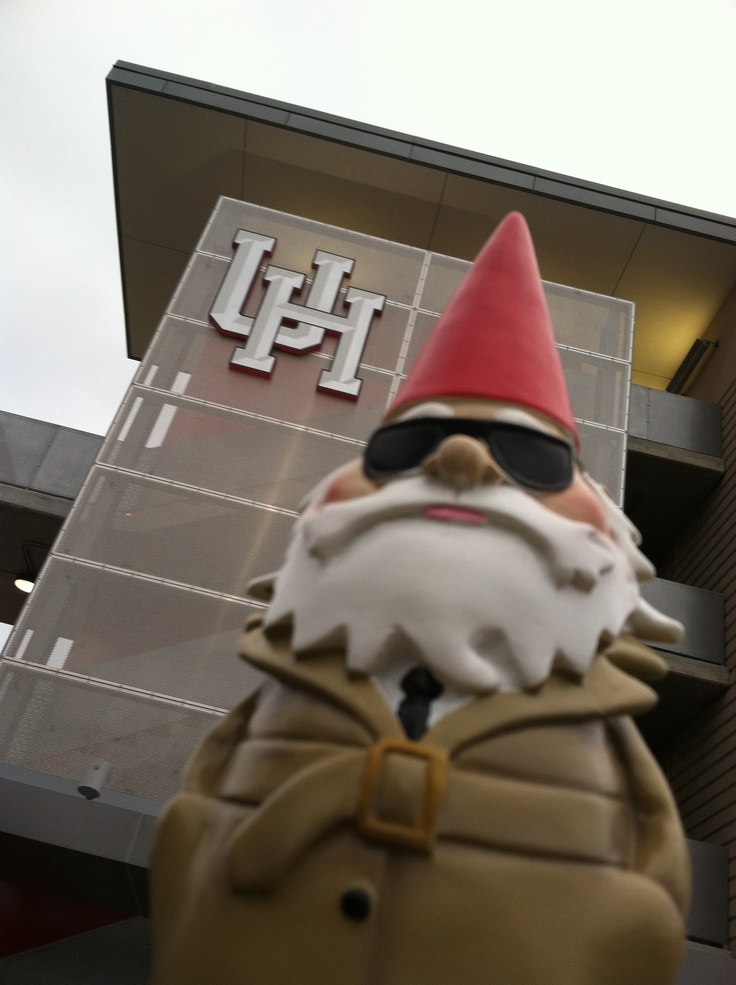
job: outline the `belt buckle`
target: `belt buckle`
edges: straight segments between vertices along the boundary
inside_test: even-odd
[[[378,740],[369,750],[358,799],[357,816],[357,828],[366,838],[404,847],[419,849],[429,852],[433,845],[436,826],[447,782],[448,756],[445,751],[422,743],[399,739]],[[415,823],[387,820],[377,816],[373,809],[375,785],[387,757],[394,754],[398,754],[425,760],[426,764],[423,795]]]

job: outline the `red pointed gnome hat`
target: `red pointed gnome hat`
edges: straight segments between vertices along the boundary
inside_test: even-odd
[[[510,402],[542,413],[565,429],[579,447],[579,440],[530,234],[525,219],[518,213],[511,213],[503,220],[484,247],[443,312],[387,413],[391,419],[408,406],[444,397],[480,398]]]

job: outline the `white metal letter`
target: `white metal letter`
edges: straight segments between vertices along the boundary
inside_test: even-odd
[[[352,288],[345,293],[345,304],[349,311],[347,315],[337,315],[332,311],[338,299],[343,278],[352,274],[354,259],[317,250],[312,261],[315,273],[304,304],[296,304],[291,297],[304,286],[305,275],[271,265],[267,267],[263,277],[267,287],[255,318],[244,316],[241,311],[265,254],[274,250],[275,239],[245,230],[238,230],[234,239],[235,253],[210,312],[211,320],[222,334],[246,340],[244,346],[235,348],[229,363],[234,368],[269,376],[276,359],[270,354],[273,346],[299,353],[319,349],[326,330],[340,337],[330,368],[320,374],[317,389],[357,399],[362,383],[356,375],[374,313],[383,309],[386,296]]]
[[[254,319],[242,315],[240,311],[250,290],[265,253],[270,254],[276,244],[276,239],[244,230],[238,229],[234,238],[235,253],[210,311],[210,317],[218,331],[225,335],[243,338],[248,336]]]

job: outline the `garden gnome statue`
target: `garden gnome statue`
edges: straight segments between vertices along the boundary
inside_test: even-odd
[[[184,792],[169,806],[159,827],[152,868],[156,985],[627,985],[674,985],[682,959],[689,878],[685,842],[670,790],[630,717],[653,706],[656,697],[645,681],[662,676],[664,664],[641,640],[677,639],[682,628],[643,601],[638,585],[654,575],[630,523],[576,460],[577,433],[528,229],[522,216],[512,213],[499,226],[451,300],[362,458],[322,480],[296,524],[284,567],[259,588],[271,605],[242,638],[241,657],[267,675],[260,690],[228,715],[193,757]]]

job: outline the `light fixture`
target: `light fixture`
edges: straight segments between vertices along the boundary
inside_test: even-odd
[[[25,569],[16,575],[14,582],[15,587],[26,594],[30,593],[33,589],[38,573],[47,553],[49,549],[49,545],[26,541],[21,544],[21,549],[25,562]],[[43,553],[37,553],[37,563],[35,563],[31,555],[32,550]]]
[[[667,392],[678,394],[682,392],[706,353],[719,345],[717,340],[701,339],[696,339],[675,373],[666,389]]]

